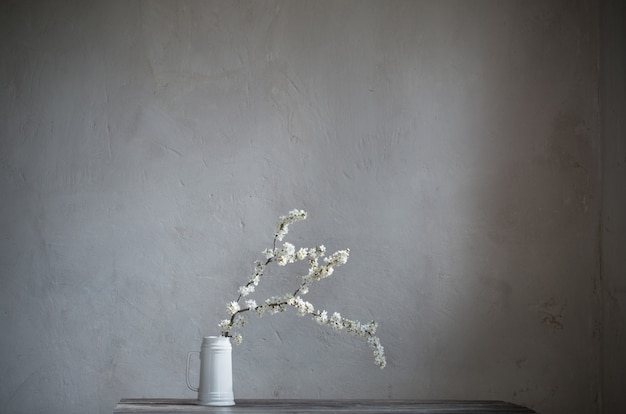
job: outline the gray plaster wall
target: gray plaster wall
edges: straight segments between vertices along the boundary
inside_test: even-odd
[[[3,2],[0,8],[0,111],[0,412],[7,413],[110,413],[120,397],[196,397],[185,386],[186,351],[198,350],[203,336],[218,333],[217,325],[263,249],[270,247],[277,217],[296,207],[309,211],[309,219],[292,227],[288,240],[298,246],[326,245],[330,251],[350,247],[350,261],[307,295],[316,306],[364,321],[376,319],[389,364],[384,371],[377,369],[365,344],[290,313],[249,321],[242,344],[233,350],[235,398],[354,398],[497,399],[523,404],[543,413],[601,413],[603,383],[617,389],[618,375],[608,376],[601,356],[619,357],[623,336],[603,347],[602,321],[623,303],[623,296],[610,296],[601,280],[602,204],[602,148],[611,148],[602,129],[599,61],[600,7],[593,1],[430,1],[193,1]],[[294,290],[301,268],[272,269],[256,299]],[[623,190],[623,166],[614,172],[613,192]],[[617,264],[613,276],[616,286],[625,266]],[[610,241],[616,256],[624,239]]]
[[[626,308],[626,209],[626,6],[624,2],[612,0],[603,2],[602,6],[601,35],[601,122],[603,139],[602,180],[602,248],[603,326],[603,407],[607,413],[625,412],[624,391],[626,387]]]

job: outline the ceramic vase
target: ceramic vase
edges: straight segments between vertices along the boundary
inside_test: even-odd
[[[209,336],[203,338],[200,352],[196,351],[189,352],[187,356],[187,363],[186,376],[188,389],[198,393],[197,402],[200,405],[213,406],[230,406],[235,405],[233,393],[232,368],[232,346],[229,338],[221,336]],[[189,371],[192,355],[199,354],[200,362],[200,370],[199,383],[198,387],[193,387],[189,378]]]

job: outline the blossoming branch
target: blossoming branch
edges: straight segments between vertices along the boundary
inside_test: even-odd
[[[382,370],[386,365],[386,359],[384,353],[384,349],[375,333],[378,325],[373,321],[367,324],[345,318],[335,311],[331,316],[326,310],[318,310],[309,302],[302,299],[308,292],[312,284],[332,275],[335,267],[345,264],[349,256],[349,249],[337,251],[329,256],[326,255],[326,248],[322,245],[312,248],[301,248],[297,250],[293,244],[286,242],[281,247],[277,247],[277,241],[282,241],[289,230],[289,225],[307,219],[307,213],[302,210],[292,210],[287,216],[281,216],[275,233],[272,247],[263,251],[264,260],[255,262],[253,271],[248,282],[238,289],[238,299],[227,304],[227,311],[231,318],[220,321],[221,336],[232,337],[235,344],[240,344],[243,336],[239,333],[232,333],[234,328],[240,328],[246,325],[247,320],[243,314],[250,311],[255,313],[259,317],[266,313],[273,314],[283,312],[289,307],[296,308],[298,316],[311,315],[313,320],[322,325],[326,325],[339,332],[344,330],[351,335],[365,339],[374,354],[374,361]],[[274,262],[281,266],[305,260],[308,261],[309,268],[307,274],[303,276],[300,286],[292,293],[271,297],[259,304],[253,299],[248,299],[260,282],[267,265]]]

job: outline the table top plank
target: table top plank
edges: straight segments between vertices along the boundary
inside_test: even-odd
[[[469,414],[473,413],[508,414],[531,414],[535,412],[525,407],[502,401],[482,401],[474,400],[470,401],[456,400],[416,400],[398,399],[382,400],[366,399],[362,400],[350,399],[327,400],[295,399],[235,399],[236,405],[225,407],[201,406],[191,399],[176,399],[155,398],[151,399],[122,399],[115,409],[113,414],[151,414],[174,413],[182,414],[205,413],[256,413],[261,414],[268,413],[291,414],[322,413],[380,413],[409,414]]]

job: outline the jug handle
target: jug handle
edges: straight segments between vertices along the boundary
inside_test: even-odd
[[[186,376],[187,387],[191,390],[198,393],[199,387],[192,387],[190,382],[189,377],[190,359],[192,354],[196,354],[200,355],[200,352],[196,351],[189,351],[187,355]]]

